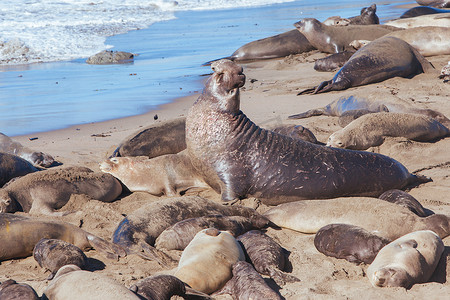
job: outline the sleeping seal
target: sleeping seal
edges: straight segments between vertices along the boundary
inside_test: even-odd
[[[388,190],[381,195],[380,194],[379,199],[387,201],[407,208],[414,213],[420,217],[427,217],[429,214],[425,212],[425,208],[421,205],[419,201],[412,196],[406,192],[395,189],[392,190]]]
[[[33,288],[27,284],[19,283],[12,279],[8,279],[0,284],[0,299],[5,300],[38,300],[40,299]]]
[[[39,170],[29,162],[15,155],[0,152],[0,188],[4,186],[8,182],[12,179],[18,177],[26,175],[26,174],[38,171]]]

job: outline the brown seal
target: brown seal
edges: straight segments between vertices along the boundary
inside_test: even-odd
[[[356,51],[346,50],[341,52],[332,54],[324,58],[319,59],[315,61],[314,68],[316,71],[327,72],[331,72],[342,67],[350,58],[355,52]]]
[[[323,52],[330,53],[337,53],[349,49],[349,44],[354,40],[370,40],[372,41],[398,29],[398,28],[381,25],[360,25],[338,26],[328,26],[313,18],[306,18],[294,24],[297,29],[306,36],[306,37],[314,47]]]
[[[100,201],[107,202],[112,202],[122,193],[122,187],[120,182],[111,175],[93,171],[84,167],[68,167],[59,169],[51,169],[29,174],[16,180],[4,188],[0,190],[0,212],[8,212],[23,211],[32,214],[63,215],[68,212],[54,212],[59,209],[65,205],[73,194],[83,194]]]
[[[2,187],[8,182],[12,179],[18,177],[34,172],[39,170],[29,162],[17,156],[11,154],[5,153],[0,153],[0,187]]]
[[[324,200],[306,200],[282,204],[269,210],[263,214],[266,217],[277,226],[294,230],[305,233],[315,233],[321,228],[329,224],[337,223],[341,223],[353,225],[361,227],[368,231],[390,240],[393,240],[408,233],[419,230],[431,230],[436,232],[442,239],[450,234],[450,217],[440,214],[436,214],[423,218],[419,217],[408,209],[399,205],[375,198],[357,197],[349,197]]]
[[[35,246],[33,252],[33,256],[40,266],[51,272],[48,278],[49,280],[53,278],[56,273],[61,267],[65,265],[72,264],[84,269],[87,262],[87,258],[81,249],[74,245],[70,243],[57,239],[48,239],[44,238],[39,241]]]
[[[387,201],[407,208],[414,213],[420,217],[427,217],[429,214],[425,212],[425,208],[421,205],[419,201],[412,196],[406,192],[396,189],[392,189],[394,190],[389,190],[380,195],[379,199]]]
[[[427,6],[418,6],[407,10],[400,17],[400,19],[407,18],[409,18],[424,15],[441,13],[445,13],[449,12],[449,10],[436,8]]]
[[[444,245],[441,239],[432,231],[426,230],[409,233],[395,240],[381,249],[372,263],[367,270],[367,276],[374,287],[398,287],[411,288],[414,284],[428,282],[436,267],[444,250]]]
[[[72,244],[84,251],[93,248],[110,258],[116,259],[120,256],[126,256],[125,251],[120,247],[104,240],[83,230],[76,226],[65,222],[51,221],[35,218],[29,218],[13,214],[1,213],[0,216],[0,247],[0,261],[31,256],[32,255],[34,247],[42,238],[53,239],[59,239]]]
[[[304,90],[297,95],[312,93],[314,94],[347,89],[351,87],[359,86],[378,82],[395,77],[410,77],[423,72],[431,72],[434,68],[417,50],[401,39],[387,36],[375,40],[357,51],[336,74],[332,80],[325,81],[315,88]]]
[[[27,284],[21,283],[17,283],[15,280],[9,279],[0,284],[0,299],[5,300],[39,300],[40,298],[32,287]]]
[[[440,8],[450,8],[450,1],[448,0],[416,0],[416,2],[420,5],[424,6],[428,6]]]
[[[362,8],[359,16],[357,16],[346,18],[342,18],[339,16],[333,16],[326,19],[323,24],[330,26],[335,26],[358,25],[364,25],[379,24],[379,19],[376,13],[376,4],[372,4],[370,7],[366,7]]]
[[[450,130],[437,121],[427,116],[414,114],[392,113],[381,112],[379,113],[373,113],[364,115],[353,121],[345,127],[331,134],[327,142],[327,146],[359,150],[365,150],[371,147],[381,145],[384,141],[386,137],[404,137],[414,141],[425,142],[433,141],[450,135]]]
[[[258,230],[251,230],[240,236],[237,239],[243,246],[250,261],[258,272],[265,275],[269,275],[277,284],[281,286],[288,282],[294,282],[301,281],[296,277],[283,272],[288,265],[288,260],[282,247],[269,236]]]
[[[214,73],[206,84],[202,94],[188,112],[186,124],[186,135],[187,149],[193,165],[202,175],[205,181],[220,194],[224,202],[252,196],[261,199],[266,205],[305,199],[333,198],[346,195],[350,196],[367,195],[377,196],[389,189],[402,187],[423,180],[409,173],[403,165],[388,157],[374,153],[351,151],[322,146],[290,138],[258,127],[240,110],[239,87],[243,86],[245,79],[241,67],[228,60],[223,60],[212,64]]]
[[[325,255],[341,259],[345,259],[350,262],[358,264],[362,263],[369,264],[373,261],[379,250],[391,241],[373,234],[362,228],[357,226],[346,224],[330,224],[321,228],[316,234],[314,240],[314,244],[317,250]]]
[[[268,220],[263,218],[248,218],[240,216],[209,215],[201,217],[187,219],[176,223],[162,232],[155,241],[156,248],[170,250],[183,250],[200,230],[211,228],[216,228],[222,231],[227,231],[236,237],[252,229],[261,229],[269,224]]]

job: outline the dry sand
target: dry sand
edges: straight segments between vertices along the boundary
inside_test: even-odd
[[[325,143],[329,135],[340,128],[335,117],[321,116],[300,120],[287,120],[287,116],[325,105],[341,96],[370,96],[382,99],[402,99],[417,107],[434,109],[450,117],[450,84],[445,84],[434,74],[420,74],[411,79],[395,78],[379,83],[338,92],[316,95],[296,96],[297,92],[332,78],[333,73],[320,73],[313,70],[313,59],[324,57],[322,53],[312,52],[282,59],[242,64],[248,80],[241,93],[241,109],[254,121],[262,126],[274,124],[300,124],[310,129],[320,141]],[[399,288],[373,288],[366,277],[367,265],[355,265],[349,262],[325,256],[317,251],[313,244],[314,235],[307,235],[284,229],[280,230],[268,229],[267,233],[291,253],[292,273],[302,282],[289,283],[279,291],[287,299],[448,299],[450,292],[450,237],[444,239],[446,248],[432,282],[414,285],[410,290]],[[25,146],[52,154],[63,166],[76,165],[86,166],[98,171],[98,163],[105,159],[123,139],[144,127],[162,121],[185,115],[197,96],[191,96],[176,101],[148,114],[127,118],[78,126],[56,131],[14,138]],[[368,150],[388,155],[403,163],[411,172],[419,170],[422,175],[430,176],[433,180],[410,191],[425,207],[435,212],[450,215],[450,138],[431,143],[412,142],[401,138],[391,138],[378,148]],[[114,230],[123,217],[148,201],[164,201],[164,197],[160,198],[143,193],[133,193],[113,203],[103,203],[81,197],[73,197],[63,210],[78,210],[62,219],[109,240]],[[86,253],[90,260],[90,270],[110,276],[128,287],[137,281],[163,269],[155,262],[132,255],[116,261],[109,260],[93,250]],[[29,258],[0,262],[0,282],[10,278],[30,284],[41,295],[48,284],[47,275],[30,256]],[[450,56],[437,56],[429,58],[438,71],[450,60]],[[219,196],[210,190],[205,196],[218,200]],[[252,206],[256,204],[253,199],[243,200],[244,205]],[[170,256],[179,257],[181,251],[169,251]],[[262,212],[268,208],[261,204],[257,209]],[[156,121],[152,117],[156,114],[160,117]],[[228,295],[219,299],[232,299]],[[38,137],[31,142],[30,137]]]

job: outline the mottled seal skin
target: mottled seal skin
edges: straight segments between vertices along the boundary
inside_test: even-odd
[[[302,33],[303,33],[313,46],[322,52],[331,53],[331,54],[341,52],[349,48],[348,44],[354,40],[364,39],[372,41],[398,29],[398,28],[381,25],[360,25],[338,26],[328,26],[313,18],[306,18],[294,24],[295,27]]]
[[[417,6],[419,7],[414,7],[410,9],[409,9],[400,16],[400,19],[407,18],[409,18],[424,15],[441,13],[445,13],[449,12],[449,10],[441,9],[436,8],[427,6]]]
[[[279,300],[284,299],[276,292],[269,287],[259,273],[254,269],[252,265],[244,261],[239,261],[233,265],[232,270],[233,276],[221,290],[213,295],[230,294],[234,300],[245,299],[268,299]]]
[[[37,152],[23,146],[23,145],[7,136],[0,132],[0,152],[16,155],[30,162],[35,166],[40,167],[50,167],[54,163],[54,159],[51,155],[41,152]]]
[[[48,278],[49,280],[53,278],[56,273],[62,266],[71,264],[80,267],[80,269],[84,269],[87,263],[87,258],[81,249],[74,245],[70,243],[57,239],[47,239],[43,238],[35,246],[33,252],[33,256],[40,266],[51,272],[50,276]]]
[[[420,5],[424,6],[428,6],[440,8],[450,8],[450,1],[448,0],[416,0],[416,2]]]
[[[29,284],[17,283],[15,280],[9,279],[0,284],[0,299],[5,300],[39,300],[40,298],[31,286],[27,285]]]
[[[214,228],[209,228],[201,231],[197,234],[182,253],[179,263],[174,275],[194,289],[204,293],[210,294],[223,287],[232,276],[232,266],[238,261],[246,259],[241,247],[233,236],[225,231],[220,231]]]
[[[408,209],[399,205],[375,198],[361,197],[349,197],[324,200],[306,200],[282,204],[269,210],[263,214],[266,217],[277,226],[294,230],[305,233],[315,233],[321,228],[329,224],[340,223],[348,224],[358,226],[389,240],[393,240],[408,233],[419,230],[431,230],[435,232],[443,239],[450,234],[450,219],[447,215],[436,214],[423,218],[419,217]]]
[[[85,299],[100,300],[108,299],[115,300],[137,300],[141,299],[134,293],[121,284],[109,277],[101,274],[82,270],[77,266],[73,265],[66,265],[59,270],[44,292],[43,299],[56,300],[64,300],[68,299],[79,300]]]
[[[444,13],[424,15],[403,19],[398,19],[389,21],[385,23],[385,25],[394,27],[407,29],[408,28],[412,28],[426,26],[450,27],[450,12],[446,12],[448,13]]]
[[[151,158],[167,154],[175,154],[185,149],[186,145],[184,137],[185,125],[185,118],[178,118],[173,120],[152,125],[132,135],[120,144],[111,156],[111,157],[124,156],[147,156]]]
[[[282,125],[272,128],[268,128],[268,130],[284,135],[285,135],[294,139],[301,140],[312,143],[317,144],[318,142],[314,134],[307,128],[301,125]]]
[[[405,207],[420,217],[427,217],[429,214],[426,213],[424,208],[417,199],[412,196],[406,192],[396,189],[392,190],[388,190],[381,195],[380,194],[379,199],[387,201]]]
[[[359,25],[364,25],[379,24],[379,19],[376,13],[376,4],[372,4],[370,7],[366,7],[362,8],[359,16],[350,17],[348,18],[342,18],[339,16],[334,16],[327,19],[323,22],[324,25],[333,26]]]
[[[315,88],[304,90],[297,95],[300,95],[312,92],[314,94],[347,89],[351,87],[359,86],[378,82],[395,77],[403,77],[408,78],[423,72],[427,73],[434,69],[432,65],[414,48],[404,41],[395,37],[382,37],[373,41],[356,52],[335,75],[332,80],[325,81]]]
[[[109,174],[94,172],[88,168],[80,167],[68,167],[59,169],[51,169],[29,174],[20,178],[9,184],[4,188],[0,190],[0,212],[6,212],[11,213],[17,211],[23,211],[31,214],[62,215],[67,214],[64,212],[55,212],[65,205],[73,194],[83,194],[100,201],[107,202],[112,202],[122,193],[122,187],[119,181]]]
[[[243,246],[250,261],[259,273],[270,276],[277,284],[281,286],[288,282],[296,282],[300,280],[294,276],[283,272],[288,265],[287,258],[282,247],[270,237],[264,233],[258,230],[251,230],[240,236],[237,239]]]
[[[38,171],[39,170],[29,162],[15,155],[0,152],[0,187],[2,187],[8,182],[12,179],[18,177],[31,173]]]
[[[444,250],[444,245],[441,239],[432,231],[426,230],[409,233],[395,240],[381,249],[367,270],[367,276],[374,287],[398,287],[411,288],[414,284],[428,282],[436,267]]]
[[[365,150],[371,147],[382,145],[386,137],[404,137],[415,141],[424,142],[428,142],[443,138],[450,134],[450,130],[437,121],[427,116],[414,114],[392,113],[381,112],[364,115],[353,121],[345,127],[331,134],[327,142],[327,146],[335,147],[358,150]]]
[[[253,196],[270,205],[304,199],[333,198],[346,195],[377,196],[388,189],[404,187],[414,182],[418,182],[418,178],[408,172],[405,167],[393,159],[375,153],[348,151],[318,145],[290,138],[258,127],[240,111],[239,87],[244,84],[245,77],[242,73],[242,68],[230,61],[222,60],[211,65],[215,72],[207,82],[203,93],[189,110],[186,125],[186,135],[187,149],[193,165],[202,175],[205,181],[221,195],[223,202]]]
[[[317,250],[325,255],[341,259],[344,259],[350,262],[358,264],[362,263],[369,264],[373,261],[379,250],[391,241],[373,234],[362,228],[357,226],[346,224],[330,224],[321,228],[316,234],[314,240],[314,244]]]
[[[149,193],[156,196],[175,196],[191,188],[209,188],[200,175],[192,165],[186,151],[175,154],[168,154],[157,157],[151,159],[146,156],[128,157],[113,157],[105,161],[100,164],[100,170],[113,176],[118,179],[132,192],[140,191]]]
[[[154,275],[141,280],[132,286],[131,285],[130,290],[137,294],[145,299],[152,300],[163,300],[170,299],[173,295],[184,296],[186,292],[185,284],[180,280],[176,277],[171,275]]]
[[[332,54],[324,58],[316,60],[314,65],[314,69],[317,71],[326,72],[331,72],[342,67],[350,58],[355,52],[356,51],[346,51],[348,50]]]
[[[74,225],[64,222],[50,221],[43,219],[27,217],[6,213],[0,213],[0,247],[0,261],[18,258],[28,257],[33,254],[33,250],[36,244],[43,238],[52,239],[58,239],[72,244],[84,251],[93,248],[111,259],[118,259],[119,256],[126,256],[125,252],[121,247],[100,238],[85,231]]]
[[[184,196],[165,199],[164,201],[153,202],[141,207],[129,215],[120,222],[113,234],[112,241],[126,249],[127,253],[140,253],[143,249],[146,254],[141,254],[144,258],[153,259],[162,264],[167,264],[167,258],[151,246],[153,246],[156,239],[164,230],[180,221],[190,218],[199,217],[214,214],[220,214],[226,216],[241,216],[252,219],[265,219],[253,209],[241,206],[225,206],[219,203],[196,196]]]
[[[156,248],[170,250],[183,250],[200,230],[211,228],[215,228],[222,231],[226,231],[236,237],[252,229],[261,229],[267,226],[269,222],[267,219],[258,216],[255,218],[248,218],[240,216],[233,216],[212,215],[195,218],[192,218],[181,221],[168,228],[161,233],[156,240],[155,243]]]

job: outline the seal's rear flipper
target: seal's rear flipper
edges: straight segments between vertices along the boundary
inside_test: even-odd
[[[282,286],[286,284],[286,282],[300,282],[300,279],[292,275],[286,273],[282,271],[275,268],[271,268],[269,271],[270,273],[270,277],[280,286]]]
[[[86,236],[91,246],[96,250],[102,253],[108,258],[118,260],[119,257],[124,257],[126,256],[126,252],[122,247],[118,245],[104,240],[98,237],[91,234],[87,234]]]
[[[415,187],[423,183],[432,182],[433,180],[429,177],[423,175],[417,174],[411,174],[411,177],[410,177],[406,186],[406,188],[410,188]]]
[[[186,284],[185,288],[186,288],[185,296],[183,297],[184,299],[195,300],[212,300],[213,298],[207,294],[204,293],[191,288]]]
[[[327,80],[329,81],[324,81],[320,84],[317,87],[313,93],[313,94],[324,93],[332,90],[333,87],[332,80]]]
[[[177,264],[177,261],[173,259],[169,256],[163,252],[157,249],[146,243],[143,242],[140,244],[144,253],[136,253],[144,259],[157,261],[161,266],[165,267],[169,267]]]
[[[111,156],[108,157],[108,159],[115,157],[120,157],[121,155],[120,156],[120,151],[121,145],[119,145],[114,151],[111,155]]]
[[[316,116],[323,115],[324,111],[322,108],[318,108],[320,109],[312,109],[307,111],[303,113],[293,115],[289,116],[288,115],[288,119],[298,119],[307,118],[312,116]]]
[[[316,89],[316,87],[311,88],[307,89],[306,89],[298,93],[297,95],[312,94],[313,94]]]

